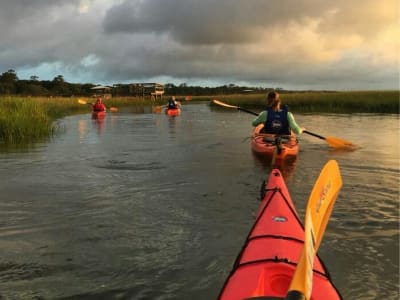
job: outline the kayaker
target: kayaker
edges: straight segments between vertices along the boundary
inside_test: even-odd
[[[290,135],[292,131],[296,134],[300,134],[306,129],[299,126],[296,122],[294,117],[292,113],[288,111],[288,107],[286,105],[281,108],[281,102],[279,94],[274,91],[270,91],[267,96],[267,109],[259,114],[257,118],[253,120],[252,125],[256,126],[260,124],[264,124],[263,133],[269,133],[283,135]]]
[[[170,109],[176,109],[180,107],[180,103],[179,102],[175,100],[175,96],[171,96],[168,101],[167,108]]]
[[[106,111],[106,107],[104,103],[103,102],[101,97],[98,97],[96,101],[93,105],[92,108],[94,112],[105,111]]]

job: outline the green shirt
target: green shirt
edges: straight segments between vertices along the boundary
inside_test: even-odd
[[[301,134],[303,130],[296,122],[294,117],[292,113],[290,112],[287,113],[287,114],[289,126],[292,131],[296,134]],[[252,125],[255,126],[260,125],[258,124],[263,124],[267,121],[267,117],[268,115],[267,111],[264,111],[260,113],[257,118],[253,120]]]

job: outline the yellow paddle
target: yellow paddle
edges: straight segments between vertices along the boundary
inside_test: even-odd
[[[85,104],[92,105],[92,103],[86,102],[88,101],[82,99],[78,99],[78,103],[80,104],[87,105]],[[117,112],[118,110],[118,108],[116,107],[110,107],[110,111],[113,112]]]
[[[297,300],[310,299],[312,288],[313,266],[314,258],[320,245],[323,236],[337,197],[342,185],[342,181],[338,165],[335,160],[330,160],[323,168],[314,186],[308,201],[305,218],[305,237],[304,246],[300,258],[290,285],[288,293],[285,300]]]
[[[91,104],[93,103],[88,103],[87,101],[82,99],[78,99],[78,103],[81,104]]]
[[[232,108],[249,113],[250,114],[252,114],[256,116],[260,115],[258,113],[247,110],[238,106],[230,105],[215,99],[213,101],[215,104],[229,108]]]
[[[326,141],[328,144],[330,146],[334,148],[357,148],[355,147],[357,146],[352,143],[343,139],[338,138],[334,137],[324,137],[317,134],[311,132],[307,130],[305,130],[302,132],[310,135],[321,139]]]
[[[320,135],[311,132],[307,130],[302,131],[305,133],[324,140],[328,143],[328,145],[334,148],[353,149],[353,150],[358,147],[357,146],[350,142],[340,138],[334,137],[324,137]],[[213,100],[214,103],[221,106],[225,107],[232,108],[252,114],[258,116],[259,114],[240,107],[238,106],[230,105],[222,102],[218,100]]]

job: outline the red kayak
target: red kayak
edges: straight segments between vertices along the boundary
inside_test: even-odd
[[[92,111],[92,119],[100,119],[105,117],[106,113],[106,111]]]
[[[263,199],[258,211],[257,216],[243,247],[236,260],[234,266],[221,291],[218,299],[222,300],[279,299],[284,299],[287,293],[302,250],[305,236],[303,225],[299,218],[281,173],[278,169],[273,169],[262,195]],[[311,300],[338,300],[343,298],[333,284],[329,274],[320,258],[316,256],[314,261]]]
[[[180,108],[175,108],[173,109],[169,108],[171,109],[167,109],[166,108],[165,113],[170,116],[175,116],[179,115],[181,111]]]
[[[261,124],[254,128],[251,144],[252,151],[257,155],[261,157],[271,157],[275,155],[275,159],[279,159],[283,160],[290,156],[292,157],[296,157],[299,151],[299,147],[297,139],[295,135],[284,135],[279,136],[272,134],[261,133],[261,131],[264,126],[265,125]]]

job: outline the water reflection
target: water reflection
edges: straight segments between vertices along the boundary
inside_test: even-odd
[[[98,135],[102,135],[104,133],[106,121],[106,117],[102,118],[93,118],[92,123],[95,125],[97,132]]]
[[[298,157],[296,156],[289,156],[282,160],[283,159],[275,159],[271,156],[265,156],[257,155],[257,154],[253,152],[252,154],[254,160],[256,164],[261,166],[268,173],[273,169],[279,169],[281,172],[285,180],[288,180],[293,174],[296,168],[296,164]]]
[[[87,120],[82,119],[78,121],[78,126],[79,138],[81,141],[85,139],[86,138],[87,130]]]
[[[176,117],[174,116],[167,116],[168,118],[168,125],[169,131],[170,133],[175,134],[176,132]]]

